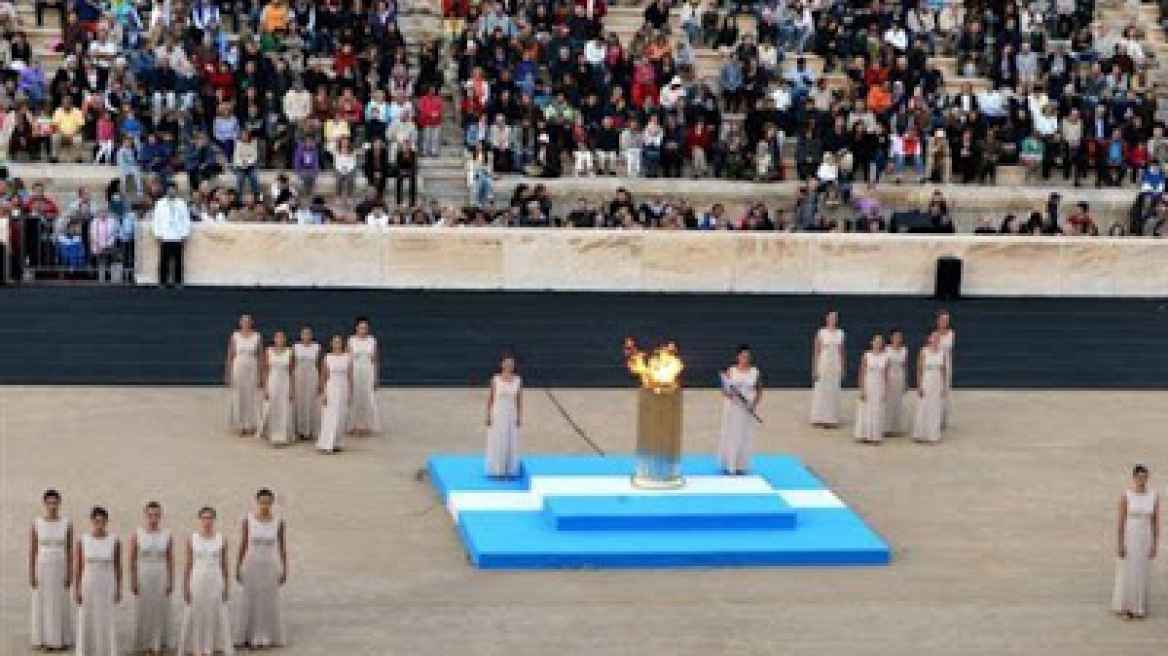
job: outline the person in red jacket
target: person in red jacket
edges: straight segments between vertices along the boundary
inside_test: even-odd
[[[444,108],[442,97],[436,88],[429,87],[417,101],[417,107],[418,113],[417,124],[421,132],[422,142],[422,154],[426,156],[438,156],[441,145],[441,129],[443,121]]]
[[[708,172],[708,155],[714,143],[714,130],[704,121],[697,121],[688,128],[685,139],[686,149],[691,162],[694,177],[704,177]]]
[[[342,43],[334,57],[333,66],[334,71],[337,76],[345,76],[351,71],[356,71],[358,64],[358,58],[351,43]]]
[[[1143,140],[1139,140],[1128,148],[1126,154],[1127,164],[1131,174],[1131,181],[1134,183],[1138,182],[1150,160],[1150,155],[1146,144]]]

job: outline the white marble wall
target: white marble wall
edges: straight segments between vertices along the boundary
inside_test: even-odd
[[[971,295],[1106,296],[1168,296],[1168,241],[1140,239],[945,236],[589,231],[562,230],[309,227],[274,225],[198,225],[186,249],[187,279],[191,284],[461,289],[924,294],[932,292],[936,258],[949,254],[964,259],[964,293]],[[142,238],[138,279],[146,284],[156,280],[157,247],[150,238]]]

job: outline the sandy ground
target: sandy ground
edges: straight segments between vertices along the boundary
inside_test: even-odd
[[[925,448],[897,438],[879,448],[855,446],[846,430],[815,431],[805,424],[807,392],[768,392],[760,450],[799,454],[895,546],[895,564],[888,568],[484,573],[471,569],[434,494],[413,476],[429,454],[480,450],[484,396],[482,390],[387,390],[380,397],[388,428],[382,435],[355,441],[342,456],[320,456],[305,444],[278,450],[225,432],[225,393],[212,389],[0,388],[2,562],[0,586],[0,653],[27,655],[27,528],[46,486],[63,490],[68,516],[80,521],[95,502],[110,507],[116,532],[129,533],[146,499],[162,501],[170,528],[186,535],[199,505],[218,506],[233,544],[255,488],[268,485],[279,491],[290,534],[292,569],[285,599],[291,644],[280,654],[525,655],[722,654],[1050,654],[1087,656],[1163,654],[1168,641],[1168,605],[1163,568],[1158,564],[1151,618],[1141,623],[1120,622],[1107,611],[1113,577],[1115,505],[1133,462],[1147,462],[1158,485],[1168,479],[1167,410],[1156,393],[958,391],[953,428],[942,446]],[[626,453],[632,444],[634,394],[618,391],[557,391],[567,411],[605,451]],[[534,453],[584,454],[589,451],[541,390],[526,392],[525,448]],[[687,393],[687,451],[712,451],[718,420],[717,395],[707,391]],[[122,635],[128,639],[132,606],[121,610]]]

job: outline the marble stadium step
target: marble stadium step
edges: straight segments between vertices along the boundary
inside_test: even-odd
[[[82,186],[94,193],[103,193],[110,181],[118,179],[117,168],[109,166],[85,164],[11,163],[7,164],[11,177],[19,177],[28,185],[43,183],[47,193],[53,195],[72,195]],[[331,172],[324,172],[317,177],[316,194],[331,200],[335,184],[335,175]],[[279,174],[283,173],[295,178],[290,172],[272,169],[264,169],[259,172],[260,184],[266,186],[275,182]],[[184,173],[172,177],[181,192],[189,192],[188,179]],[[227,171],[216,178],[216,183],[222,185],[234,185],[235,175]],[[419,194],[424,193],[427,187],[424,164],[419,170],[418,183]],[[365,186],[364,178],[358,176],[358,196],[362,193]]]
[[[899,185],[886,182],[871,188],[872,195],[880,200],[886,212],[924,209],[935,190],[941,191],[946,198],[960,232],[971,232],[980,218],[988,218],[996,228],[1008,211],[1024,220],[1032,210],[1043,210],[1051,193],[1059,193],[1063,200],[1064,213],[1070,211],[1071,204],[1082,199],[1088,200],[1092,216],[1104,231],[1113,222],[1127,223],[1127,215],[1134,198],[1133,187],[1099,189],[1089,186],[1075,188],[1059,180],[1044,184],[1006,183],[1018,175],[1006,170],[1020,167],[999,167],[999,183],[994,186],[947,184],[916,184],[914,180]],[[521,176],[500,176],[495,185],[496,199],[508,198],[518,184],[543,184],[547,189],[557,212],[567,213],[580,197],[595,201],[608,201],[622,188],[629,190],[637,203],[650,199],[685,199],[701,212],[714,203],[723,203],[731,217],[738,217],[747,205],[756,202],[792,207],[801,185],[795,182],[761,183],[705,179],[631,179],[620,177],[565,177],[557,179],[532,179]],[[854,218],[854,212],[845,207],[827,213],[838,218]],[[868,191],[863,185],[856,185],[855,194]]]

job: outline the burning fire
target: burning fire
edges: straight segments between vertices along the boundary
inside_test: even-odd
[[[676,345],[672,343],[657,347],[651,354],[647,354],[639,349],[630,337],[625,341],[625,353],[629,371],[640,378],[642,386],[658,391],[670,391],[678,388],[680,375],[685,365],[678,355]]]

